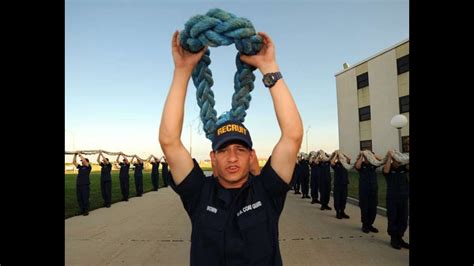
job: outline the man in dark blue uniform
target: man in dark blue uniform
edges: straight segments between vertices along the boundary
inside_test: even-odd
[[[159,168],[160,160],[154,156],[152,156],[152,162],[150,159],[151,166],[152,164],[151,178],[153,189],[153,191],[157,191],[159,188],[159,182],[158,184],[159,176]]]
[[[111,170],[112,166],[108,158],[104,157],[104,156],[101,151],[97,157],[97,161],[101,167],[101,186],[100,184],[102,197],[104,201],[104,206],[108,208],[111,206]],[[101,155],[102,157],[102,162],[100,159]]]
[[[301,183],[302,198],[310,198],[309,195],[309,162],[307,158],[306,159],[307,154],[303,153],[301,157],[300,165],[301,169],[300,173]]]
[[[136,196],[138,197],[142,197],[143,193],[143,166],[144,168],[143,160],[138,157],[139,156],[134,156],[134,158],[132,158],[132,162],[134,166],[134,176],[136,192]],[[133,160],[135,157],[136,161],[134,164]]]
[[[344,211],[346,206],[348,189],[349,180],[348,179],[348,172],[346,168],[342,165],[341,160],[345,160],[344,158],[340,158],[340,152],[336,152],[331,161],[331,166],[334,170],[334,195],[333,193],[334,199],[334,207],[336,211],[336,218],[340,219],[344,218],[348,219],[350,218]],[[347,159],[347,163],[350,164],[350,159],[347,155],[342,155]]]
[[[92,168],[89,162],[88,158],[84,158],[80,153],[79,155],[81,162],[81,166],[77,162],[77,154],[74,154],[73,159],[73,163],[78,170],[78,173],[76,181],[76,193],[79,206],[81,213],[85,216],[89,215],[88,209],[89,211],[89,204],[90,182],[90,173]]]
[[[328,161],[324,161],[320,156],[319,160],[320,170],[320,185],[319,183],[321,198],[321,210],[332,210],[332,208],[327,204],[329,204],[331,188],[331,180],[330,165],[330,161],[332,158],[331,156]],[[325,154],[327,158],[330,155],[326,154]],[[321,156],[323,155],[318,155]]]
[[[163,185],[163,187],[168,187],[168,172],[169,174],[167,159],[166,161],[166,157],[163,156],[163,161],[161,162],[162,166]]]
[[[321,203],[319,200],[319,184],[318,186],[319,180],[319,162],[317,162],[316,158],[312,157],[311,156],[310,160],[311,178],[310,182],[311,190],[311,197],[312,199],[311,204],[317,203]]]
[[[191,156],[181,141],[186,90],[193,69],[206,49],[196,53],[187,52],[179,45],[178,32],[175,32],[172,43],[175,68],[173,81],[163,111],[159,134],[160,145],[170,165],[170,185],[179,195],[192,223],[190,265],[270,265],[275,266],[282,265],[278,239],[278,220],[282,211],[293,173],[297,153],[302,141],[303,132],[301,119],[295,103],[284,81],[276,75],[272,82],[265,83],[270,89],[276,115],[281,131],[281,136],[259,176],[255,177],[250,173],[252,162],[256,159],[252,149],[252,143],[249,132],[244,125],[236,121],[228,121],[217,125],[212,143],[211,159],[217,170],[217,178],[206,178],[198,164]],[[263,38],[263,47],[256,56],[240,56],[241,60],[250,65],[257,67],[264,75],[278,72],[279,68],[275,59],[273,43],[266,33],[259,33]]]
[[[401,165],[398,161],[394,159],[391,150],[387,154],[387,160],[383,169],[383,173],[386,179],[387,188],[386,195],[387,214],[388,222],[388,233],[391,237],[391,246],[396,249],[400,249],[401,247],[409,249],[409,244],[404,241],[402,237],[408,226],[408,210],[409,184],[407,174],[409,170],[409,164]]]
[[[301,169],[300,160],[300,156],[298,156],[298,157],[295,164],[294,179],[292,182],[293,186],[294,194],[301,194],[300,190],[301,184]]]
[[[372,164],[361,151],[358,156],[355,164],[355,168],[359,173],[359,205],[361,212],[362,231],[365,233],[373,232],[376,233],[380,231],[373,226],[376,216],[377,212],[378,198],[378,185],[376,169],[378,167]],[[381,161],[381,159],[372,152],[375,159]]]
[[[121,192],[122,196],[122,201],[128,201],[129,195],[129,173],[130,163],[126,157],[126,156],[121,153],[120,153],[115,161],[119,164],[120,168],[119,176]],[[123,162],[119,162],[119,159],[122,154],[123,156]]]
[[[298,174],[299,169],[299,165],[297,163],[298,159],[296,159],[296,160],[293,173],[292,180],[291,178],[292,182],[290,184],[290,190],[292,190],[296,191],[296,181],[298,178],[299,172]],[[296,195],[296,192],[295,193]]]

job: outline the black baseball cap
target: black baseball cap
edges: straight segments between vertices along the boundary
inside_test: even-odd
[[[214,134],[214,138],[212,142],[212,149],[215,151],[222,147],[222,145],[227,143],[231,141],[237,141],[241,142],[247,146],[251,149],[252,147],[252,141],[248,130],[241,122],[235,121],[228,121],[216,127]]]

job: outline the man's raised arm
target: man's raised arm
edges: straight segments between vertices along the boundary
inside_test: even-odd
[[[159,132],[159,141],[163,152],[169,165],[175,184],[179,185],[190,172],[194,166],[190,153],[186,149],[180,139],[182,130],[184,114],[184,106],[188,83],[194,68],[201,58],[207,48],[205,48],[197,53],[192,53],[187,51],[180,46],[178,35],[178,30],[173,34],[172,41],[172,53],[175,66],[173,80],[164,107]]]
[[[278,142],[272,152],[271,166],[275,171],[286,183],[290,183],[295,165],[297,154],[301,145],[303,134],[303,127],[300,115],[293,98],[288,88],[283,79],[279,79],[273,87],[269,88],[273,102],[275,111],[281,132],[281,136]],[[266,33],[258,32],[263,37],[264,45],[260,52],[253,56],[242,55],[241,60],[248,64],[252,65],[258,68],[263,75],[270,73],[279,72],[279,67],[276,61],[275,54],[275,47],[270,37]]]

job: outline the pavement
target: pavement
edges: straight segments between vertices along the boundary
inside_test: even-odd
[[[189,265],[191,224],[178,195],[168,187],[146,193],[141,197],[130,198],[128,202],[117,202],[109,208],[102,208],[91,211],[88,216],[75,216],[65,220],[65,265]],[[284,265],[409,265],[409,249],[394,250],[389,244],[390,240],[387,230],[387,218],[378,214],[374,224],[381,232],[365,234],[361,231],[360,212],[359,206],[347,203],[346,212],[351,219],[336,219],[334,210],[321,211],[318,204],[310,204],[310,199],[301,199],[301,195],[296,195],[290,190],[279,223],[281,253]],[[409,228],[403,238],[409,243]],[[334,206],[331,197],[330,207]]]

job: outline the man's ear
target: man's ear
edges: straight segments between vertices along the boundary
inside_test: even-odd
[[[256,160],[256,154],[255,149],[252,149],[250,155],[250,162],[253,162],[253,160]]]
[[[210,155],[209,153],[211,160],[211,164],[214,168],[216,162],[215,153],[214,151],[210,151]]]

